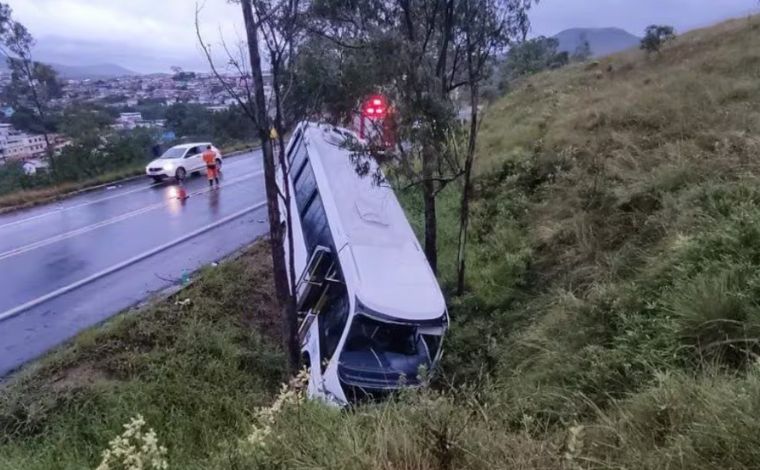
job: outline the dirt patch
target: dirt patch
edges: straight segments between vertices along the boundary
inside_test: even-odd
[[[269,242],[264,240],[255,244],[242,258],[247,272],[245,277],[250,277],[255,283],[249,292],[242,318],[245,324],[256,329],[269,338],[279,342],[281,329],[280,311],[276,297],[272,272],[272,262]]]
[[[112,381],[105,372],[97,368],[95,364],[89,363],[85,363],[68,369],[64,370],[57,376],[52,379],[50,385],[52,390],[56,392],[90,387],[95,384],[101,382]]]

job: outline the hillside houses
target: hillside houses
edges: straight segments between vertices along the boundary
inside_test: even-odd
[[[0,164],[12,161],[24,161],[45,158],[47,154],[47,145],[43,135],[30,134],[17,130],[10,124],[0,123]],[[70,142],[62,136],[57,134],[49,134],[48,138],[54,146],[55,150],[59,150]]]

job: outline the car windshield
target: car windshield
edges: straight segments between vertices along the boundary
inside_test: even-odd
[[[186,152],[185,148],[176,147],[172,147],[165,152],[161,157],[161,159],[173,159],[182,158]]]

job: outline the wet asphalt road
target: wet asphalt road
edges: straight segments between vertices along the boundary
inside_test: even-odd
[[[147,178],[93,191],[52,204],[0,216],[0,378],[70,338],[83,329],[96,324],[155,293],[177,283],[185,270],[190,272],[233,253],[267,232],[265,197],[260,155],[257,151],[225,160],[220,190],[210,191],[204,175],[189,178],[184,187],[191,196],[184,204],[175,198],[176,186],[171,182],[155,184]],[[152,254],[156,248],[178,241],[195,232],[195,236]],[[4,319],[25,304],[32,307]],[[97,278],[81,286],[82,281],[93,277]],[[49,299],[56,290],[62,294]],[[127,261],[137,261],[122,268]]]

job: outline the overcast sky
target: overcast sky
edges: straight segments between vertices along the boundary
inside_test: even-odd
[[[141,72],[167,71],[173,65],[196,70],[206,69],[197,42],[194,25],[195,0],[7,0],[13,9],[16,19],[26,25],[38,41],[37,59],[46,61],[74,65],[110,62]],[[723,19],[744,15],[757,10],[757,0],[543,0],[532,11],[533,35],[553,35],[565,29],[575,27],[620,27],[640,36],[646,25],[655,23],[673,25],[680,31],[708,25]],[[201,15],[203,33],[207,43],[218,44],[221,32],[230,44],[239,42],[243,32],[239,6],[228,4],[226,0],[206,0]]]

